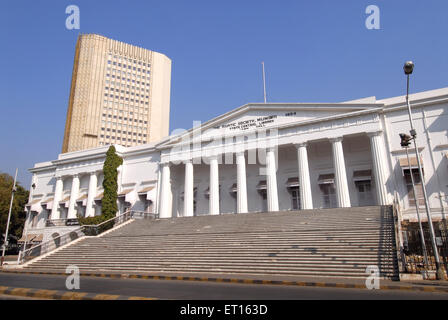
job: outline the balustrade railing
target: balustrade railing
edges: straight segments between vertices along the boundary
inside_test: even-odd
[[[52,239],[33,246],[30,248],[19,251],[18,264],[22,264],[45,254],[84,236],[96,236],[111,228],[119,225],[131,219],[136,215],[141,216],[140,212],[128,211],[124,213],[101,223],[97,225],[83,225],[64,234],[58,236]],[[53,221],[68,220],[66,219],[59,219]],[[68,224],[62,224],[63,227]]]
[[[397,193],[394,194],[394,220],[396,224],[397,247],[400,271],[400,273],[411,274],[426,274],[429,272],[436,273],[436,267],[433,248],[430,244],[431,242],[429,231],[429,227],[427,222],[422,222],[424,241],[427,252],[428,260],[428,265],[425,264],[424,254],[421,236],[419,231],[419,227],[417,223],[412,223],[402,224],[401,211],[399,207],[399,202]],[[448,269],[448,232],[445,221],[433,222],[433,226],[435,234],[437,248],[445,274]]]
[[[158,219],[159,217],[160,216],[156,213],[152,213],[143,211],[131,211],[132,217],[135,219]]]
[[[79,223],[77,219],[53,219],[51,220],[47,220],[46,223],[46,227],[61,226],[74,226],[79,225]]]

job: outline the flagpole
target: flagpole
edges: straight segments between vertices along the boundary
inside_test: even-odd
[[[262,66],[263,78],[263,87],[264,97],[264,101],[265,105],[267,103],[266,94],[266,87],[265,72],[264,62],[262,62]]]

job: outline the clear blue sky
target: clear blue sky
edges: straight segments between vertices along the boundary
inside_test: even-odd
[[[444,0],[373,0],[241,1],[228,0],[180,1],[98,1],[27,1],[2,1],[0,15],[0,103],[1,109],[0,138],[0,171],[13,175],[15,167],[19,167],[19,181],[29,189],[30,175],[27,171],[34,163],[56,159],[62,145],[75,45],[78,33],[94,33],[163,53],[172,59],[171,115],[170,129],[190,128],[194,120],[205,121],[248,102],[261,102],[263,98],[261,75],[261,62],[265,61],[269,102],[335,102],[375,95],[378,99],[404,94],[405,80],[402,70],[404,60],[413,59],[416,65],[411,90],[415,92],[439,88],[448,86],[448,1]],[[366,7],[372,3],[380,8],[380,30],[369,30],[365,27]],[[80,7],[80,30],[67,30],[65,9],[70,3]]]

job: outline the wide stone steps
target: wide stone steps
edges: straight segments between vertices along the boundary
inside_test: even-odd
[[[303,223],[297,224],[291,223],[287,226],[268,223],[264,226],[237,224],[231,224],[224,226],[217,227],[199,226],[188,226],[188,228],[182,228],[178,226],[163,225],[160,221],[155,221],[153,225],[147,230],[142,230],[140,228],[128,225],[123,227],[120,233],[125,233],[129,230],[142,234],[148,235],[149,234],[173,234],[210,233],[217,232],[221,233],[228,232],[243,232],[274,231],[303,230],[334,230],[336,226],[340,229],[356,229],[380,227],[392,224],[392,221],[382,222],[359,222],[347,220],[347,221],[338,220],[332,221],[317,221],[313,223]],[[188,219],[182,218],[177,219],[185,219],[184,223],[188,224]],[[322,225],[323,222],[326,225]]]
[[[303,233],[287,231],[281,232],[271,232],[265,231],[264,234],[231,233],[221,234],[217,233],[199,234],[187,234],[151,235],[122,236],[118,235],[111,237],[103,237],[104,241],[114,241],[116,238],[118,242],[123,239],[132,240],[156,240],[160,238],[173,240],[183,239],[187,240],[192,239],[196,240],[201,238],[206,239],[245,239],[249,240],[254,239],[270,239],[268,238],[276,239],[276,238],[285,240],[294,241],[304,239],[321,239],[334,238],[361,239],[365,238],[370,239],[378,239],[390,237],[394,235],[389,232],[382,232],[378,230],[371,230],[371,233],[367,230],[362,230],[358,232],[353,231],[336,233],[326,232],[325,233],[318,231],[315,233]]]
[[[316,261],[312,260],[282,261],[248,259],[239,261],[238,260],[230,261],[208,261],[200,260],[194,261],[188,260],[184,261],[178,260],[180,261],[158,261],[154,259],[147,261],[137,261],[143,263],[137,267],[144,268],[155,266],[180,266],[187,267],[212,266],[224,269],[237,267],[246,268],[275,268],[286,267],[292,270],[303,268],[305,266],[318,266],[323,269],[327,268],[331,269],[332,268],[354,269],[363,266],[371,265],[372,263],[368,261],[353,263],[354,262],[349,263],[345,261]],[[79,259],[77,266],[80,267],[87,266],[128,267],[132,269],[136,265],[131,261],[117,261],[112,264],[99,262],[86,262]],[[381,262],[381,266],[388,266],[393,267],[393,263]],[[256,265],[252,265],[251,262],[256,262]],[[297,261],[300,261],[300,265],[297,265]],[[66,265],[62,261],[60,265]]]
[[[366,277],[366,267],[373,265],[378,266],[383,277],[396,278],[397,270],[393,222],[388,208],[374,207],[358,208],[331,209],[294,212],[264,213],[253,213],[234,215],[206,216],[153,220],[136,220],[101,237],[87,237],[75,244],[28,265],[24,269],[60,271],[64,272],[68,265],[75,264],[84,272],[113,272],[132,273],[136,272],[151,273],[197,273],[252,274],[260,275],[264,274],[322,276]]]
[[[132,267],[103,267],[96,265],[89,268],[80,267],[80,272],[107,272],[130,273],[158,273],[162,272],[167,273],[177,273],[181,274],[186,272],[191,273],[198,273],[198,275],[208,274],[212,273],[227,274],[272,275],[306,276],[327,277],[365,278],[367,275],[365,271],[367,268],[347,269],[322,269],[321,265],[319,265],[314,268],[307,266],[303,268],[297,268],[293,270],[281,268],[269,268],[264,267],[258,268],[255,267],[251,268],[225,268],[227,269],[208,267],[209,266],[201,267],[191,266],[169,267],[155,266],[151,268]],[[66,265],[55,268],[47,269],[51,267],[48,267],[41,269],[36,268],[36,270],[51,270],[58,273],[65,272]],[[383,277],[390,278],[394,278],[396,271],[392,270],[379,273]]]
[[[155,259],[150,260],[132,260],[124,262],[117,262],[113,264],[110,264],[104,261],[98,261],[87,263],[80,260],[76,261],[77,267],[88,266],[101,267],[99,266],[116,267],[120,266],[132,268],[137,262],[140,268],[155,266],[167,266],[171,267],[176,266],[191,266],[192,264],[195,266],[209,266],[218,267],[224,269],[239,266],[243,268],[248,267],[252,268],[256,266],[261,267],[270,268],[287,267],[292,270],[306,266],[319,266],[322,268],[332,268],[357,269],[363,266],[376,265],[380,262],[382,270],[387,267],[393,270],[394,266],[393,262],[379,261],[374,259],[365,261],[361,263],[347,260],[330,260],[316,259],[310,260],[302,259],[288,260],[280,259],[276,260],[258,259],[252,259],[240,260],[236,259],[231,262],[227,260],[217,260],[209,261],[202,259],[169,260],[157,261],[154,262]],[[68,266],[62,261],[51,261],[53,266],[58,264]],[[48,262],[47,264],[39,264],[42,266],[49,266]],[[300,263],[300,267],[296,265]]]

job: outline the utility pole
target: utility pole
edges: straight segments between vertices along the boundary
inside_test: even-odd
[[[410,75],[413,72],[414,64],[412,61],[407,61],[404,66],[404,71],[407,77],[407,89],[406,100],[408,111],[410,125],[411,129],[410,132],[414,145],[415,152],[419,171],[420,178],[422,182],[423,195],[425,202],[425,206],[428,222],[429,228],[432,247],[433,248],[436,267],[437,272],[436,275],[438,280],[444,279],[444,272],[441,268],[440,259],[437,246],[435,239],[434,227],[433,226],[430,209],[422,168],[419,152],[417,144],[416,139],[417,134],[413,124],[412,113],[410,104],[409,99],[409,81]]]
[[[419,200],[417,197],[417,195],[413,173],[409,156],[408,148],[410,144],[410,140],[412,139],[409,135],[405,134],[400,134],[401,142],[401,146],[405,148],[407,157],[408,167],[409,167],[411,180],[413,191],[415,202],[415,206],[418,219],[420,237],[421,241],[422,248],[424,256],[425,265],[426,271],[429,270],[429,264],[428,260],[427,251],[422,224],[420,215],[419,206]]]
[[[9,210],[6,228],[5,236],[3,245],[2,254],[0,262],[0,266],[2,266],[3,265],[6,248],[8,244],[8,236],[10,220],[11,215],[12,207],[14,196],[14,194],[16,190],[16,182],[18,170],[18,168],[16,168],[16,170],[14,180],[11,197]]]

